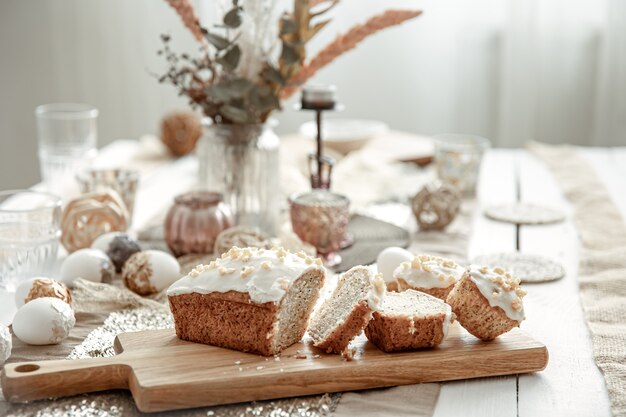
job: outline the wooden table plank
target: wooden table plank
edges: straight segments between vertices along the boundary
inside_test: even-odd
[[[483,208],[492,204],[510,203],[516,201],[516,152],[508,150],[492,150],[484,157],[477,195],[478,201],[473,219],[472,234],[468,250],[469,259],[475,256],[496,252],[515,250],[516,240],[515,225],[492,221],[483,215]],[[477,380],[452,382],[443,384],[433,417],[476,416],[492,416],[502,417],[517,416],[517,380],[515,376],[484,378]]]
[[[525,300],[526,320],[521,327],[546,344],[550,354],[550,361],[546,370],[541,373],[519,376],[519,417],[526,417],[542,415],[559,416],[610,416],[608,396],[603,378],[593,359],[590,339],[579,298],[579,288],[577,279],[579,243],[570,208],[553,176],[545,164],[524,151],[520,157],[520,195],[522,201],[549,205],[564,210],[568,215],[567,221],[558,224],[538,226],[522,226],[520,230],[520,251],[527,253],[537,253],[562,262],[568,273],[563,279],[547,283],[525,285],[528,294]]]

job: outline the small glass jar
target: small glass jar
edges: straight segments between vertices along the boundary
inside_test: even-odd
[[[479,136],[466,134],[443,134],[434,137],[435,149],[435,162],[437,174],[439,179],[457,188],[461,194],[467,197],[471,197],[475,196],[481,162],[483,155],[489,148],[490,144],[489,140]]]
[[[230,207],[222,201],[222,195],[218,193],[205,191],[192,191],[176,197],[174,205],[168,211],[164,226],[164,236],[168,246],[175,256],[193,253],[212,253],[215,241],[219,233],[233,225],[233,218]]]
[[[103,191],[112,190],[118,193],[124,202],[129,213],[129,221],[132,220],[135,198],[139,181],[139,173],[133,170],[117,169],[88,169],[78,173],[76,176],[79,186],[80,192],[84,194]]]

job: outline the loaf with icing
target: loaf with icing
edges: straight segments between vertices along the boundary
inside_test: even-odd
[[[394,270],[393,277],[395,279],[387,284],[387,288],[391,291],[403,291],[409,289],[420,291],[441,299],[445,301],[450,292],[465,270],[455,262],[451,260],[429,255],[420,255],[415,257],[410,261],[404,262]]]
[[[175,322],[176,334],[180,339],[269,356],[278,354],[284,349],[300,340],[305,333],[311,312],[317,300],[325,278],[325,271],[321,260],[307,256],[304,252],[292,253],[282,248],[265,249],[259,248],[241,248],[233,247],[220,258],[207,265],[199,265],[169,288],[167,292],[169,303]]]
[[[351,357],[347,349],[351,340],[362,332],[371,319],[373,311],[377,310],[385,295],[385,284],[381,274],[374,275],[369,268],[362,266],[355,266],[339,277],[336,288],[330,298],[324,301],[311,320],[311,324],[308,331],[313,341],[313,345],[330,353],[340,353]]]
[[[446,301],[450,305],[460,324],[471,334],[484,341],[489,341],[519,325],[525,318],[522,298],[527,294],[519,285],[519,280],[500,267],[482,267],[471,265],[449,294]]]
[[[434,347],[440,344],[447,335],[448,329],[454,318],[451,307],[440,299],[424,293],[409,289],[402,292],[390,292],[386,294],[378,311],[374,311],[372,319],[364,331],[369,341],[385,352],[390,352]]]

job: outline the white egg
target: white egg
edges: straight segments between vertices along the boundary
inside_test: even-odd
[[[32,283],[40,277],[35,277],[26,280],[19,284],[16,288],[15,295],[14,293],[16,307],[18,308],[24,305],[27,296],[31,289]]]
[[[44,277],[36,277],[28,279],[17,286],[15,293],[15,299],[16,307],[19,308],[27,302],[35,298],[46,297],[55,297],[69,303],[71,302],[71,295],[66,286],[50,278]]]
[[[13,331],[18,338],[25,343],[32,345],[41,345],[58,344],[68,336],[70,331],[75,326],[75,318],[74,313],[69,304],[56,298],[48,297],[44,297],[35,299],[25,304],[17,310],[13,320],[12,327]]]
[[[382,274],[385,281],[388,282],[393,280],[393,271],[403,262],[410,261],[415,257],[412,253],[400,247],[388,247],[379,253],[377,260],[377,266],[378,272]]]
[[[79,250],[70,254],[62,263],[60,273],[60,278],[62,282],[71,287],[75,279],[80,278],[95,282],[110,282],[115,274],[114,266],[108,256],[102,251],[98,249],[90,249],[88,248]]]
[[[175,257],[166,252],[155,250],[146,250],[134,254],[126,261],[122,273],[125,285],[133,291],[141,295],[146,295],[162,291],[180,278],[180,265]]]
[[[121,236],[127,236],[127,233],[118,231],[116,232],[109,232],[101,235],[94,240],[90,247],[93,249],[98,249],[106,253],[112,240],[116,237]]]
[[[0,366],[4,364],[11,354],[12,346],[12,336],[7,326],[0,324]]]

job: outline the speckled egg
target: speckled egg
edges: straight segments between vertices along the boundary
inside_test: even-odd
[[[47,297],[35,299],[25,304],[18,309],[14,317],[12,325],[13,331],[18,338],[25,343],[32,345],[41,345],[58,344],[68,336],[70,331],[75,326],[75,318],[74,313],[69,304],[57,298]]]
[[[81,249],[69,255],[63,262],[61,266],[60,278],[63,283],[71,287],[75,279],[80,278],[95,282],[103,282],[108,283],[112,281],[115,273],[114,267],[112,262],[104,252],[98,249]]]
[[[166,252],[154,250],[147,250],[133,254],[125,264],[122,273],[126,287],[138,294],[143,295],[147,295],[159,292],[167,288],[180,278],[180,266],[176,258]]]
[[[44,297],[52,297],[57,298],[70,304],[71,302],[71,295],[69,289],[64,284],[50,278],[42,277],[37,277],[26,280],[17,286],[15,294],[15,303],[18,308],[34,299]]]
[[[100,236],[95,240],[91,246],[92,249],[99,249],[105,252],[113,262],[116,272],[121,272],[124,264],[129,257],[142,250],[137,240],[126,233],[122,232],[110,232]]]
[[[1,324],[0,325],[0,366],[2,366],[11,355],[12,345],[12,336],[7,327]]]
[[[403,262],[410,261],[415,257],[412,253],[400,247],[388,247],[380,252],[377,258],[377,264],[378,272],[382,274],[385,281],[388,282],[393,280],[393,271]]]

